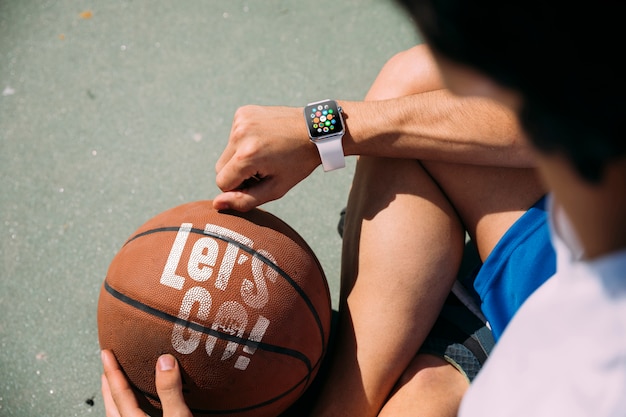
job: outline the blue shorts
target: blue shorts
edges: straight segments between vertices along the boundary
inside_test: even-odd
[[[554,274],[556,267],[556,257],[550,241],[544,197],[534,205],[505,233],[483,265],[479,265],[475,272],[457,282],[453,291],[446,301],[440,315],[419,352],[435,355],[443,358],[458,369],[470,382],[476,376],[494,345],[517,310],[530,294]]]
[[[513,316],[524,301],[556,271],[556,256],[550,240],[549,229],[545,202],[547,198],[543,197],[520,218],[505,234],[497,244],[478,272],[472,284],[481,301],[481,309],[489,323],[496,342]]]

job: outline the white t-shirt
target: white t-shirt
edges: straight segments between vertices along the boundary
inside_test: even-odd
[[[461,405],[459,417],[509,416],[539,417],[544,416],[591,416],[595,417],[626,416],[626,250],[611,254],[592,261],[582,261],[573,229],[561,211],[553,211],[550,216],[553,243],[557,254],[557,273],[532,294],[512,319],[485,365],[469,389]]]

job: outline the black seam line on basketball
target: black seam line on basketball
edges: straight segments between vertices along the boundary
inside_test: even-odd
[[[253,249],[231,238],[214,233],[205,231],[204,229],[192,228],[190,231],[191,233],[204,235],[216,238],[235,245],[242,250],[255,257],[261,259],[264,263],[272,268],[277,272],[296,290],[307,306],[315,320],[319,330],[322,343],[322,347],[326,346],[325,336],[321,320],[310,299],[298,284],[284,271],[280,267],[264,256],[260,254]],[[152,229],[138,234],[128,239],[124,246],[140,237],[160,232],[178,232],[181,227],[175,226],[169,226]]]
[[[245,338],[235,336],[215,330],[191,321],[185,320],[154,308],[119,292],[110,286],[105,279],[104,285],[107,292],[120,301],[149,314],[162,319],[211,336],[214,336],[222,340],[231,341],[243,345],[251,345],[255,346],[259,349],[274,353],[290,356],[303,362],[307,368],[309,374],[312,368],[310,361],[305,355],[298,351],[291,349],[263,342],[252,342]]]

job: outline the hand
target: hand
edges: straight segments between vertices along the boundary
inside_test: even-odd
[[[240,211],[247,211],[266,202],[280,198],[299,182],[310,174],[321,162],[316,147],[310,141],[301,108],[281,107],[245,106],[236,111],[228,144],[216,165],[216,184],[224,192],[213,199],[214,209],[234,209]]]
[[[103,350],[101,354],[104,370],[101,380],[102,386],[102,393],[107,417],[146,417],[145,413],[140,409],[136,398],[113,353],[109,350]],[[193,417],[184,400],[182,394],[182,385],[178,363],[172,355],[167,354],[161,356],[157,362],[155,379],[157,392],[163,408],[163,417]]]

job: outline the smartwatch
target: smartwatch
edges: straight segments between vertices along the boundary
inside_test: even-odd
[[[304,109],[304,115],[309,134],[310,140],[316,145],[320,155],[324,171],[329,171],[345,167],[345,161],[342,143],[342,138],[345,131],[341,108],[335,100],[326,99],[321,101],[307,104]]]

